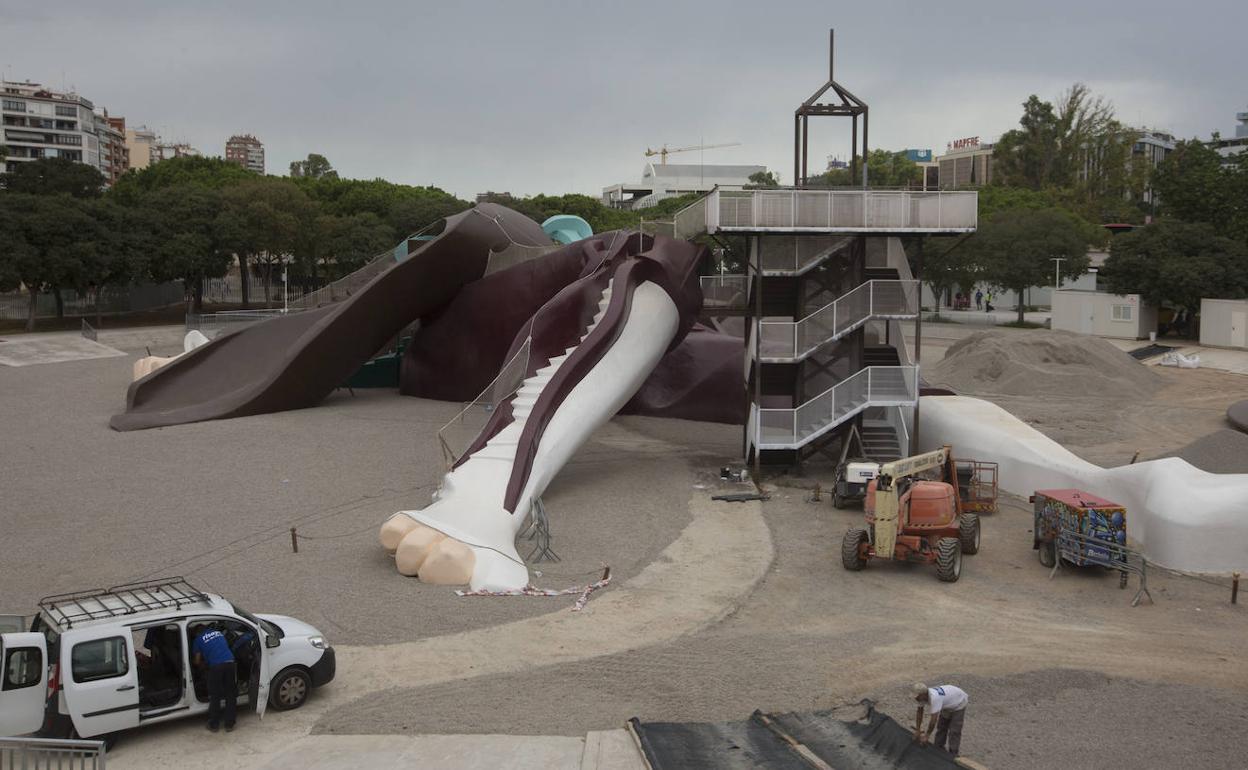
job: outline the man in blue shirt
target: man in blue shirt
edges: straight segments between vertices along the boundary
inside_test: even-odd
[[[195,663],[206,668],[206,681],[209,699],[209,714],[208,729],[217,733],[221,720],[221,702],[224,701],[224,723],[227,733],[235,728],[237,699],[237,687],[235,659],[224,633],[219,627],[209,625],[203,628],[194,640],[192,648]]]

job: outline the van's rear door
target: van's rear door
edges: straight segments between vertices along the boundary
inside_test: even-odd
[[[38,731],[43,723],[47,688],[48,664],[45,637],[38,633],[0,633],[0,660],[4,667],[0,675],[0,735],[15,736]]]
[[[126,627],[113,626],[67,631],[60,639],[60,670],[66,705],[79,736],[89,738],[137,726],[139,722],[139,707],[138,674],[130,630]]]

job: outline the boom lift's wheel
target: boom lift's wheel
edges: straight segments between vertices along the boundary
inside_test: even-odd
[[[842,559],[844,568],[851,571],[860,571],[865,567],[867,560],[863,550],[868,541],[868,535],[865,529],[855,528],[847,531],[843,539],[842,548]]]
[[[1056,563],[1056,541],[1040,542],[1038,549],[1038,554],[1039,560],[1043,567],[1052,568]]]
[[[979,515],[973,513],[963,513],[959,518],[960,541],[962,553],[968,555],[978,554],[981,538],[981,527]]]
[[[839,493],[834,491],[832,499],[832,504],[834,508],[840,510],[844,508],[845,500]]]
[[[959,579],[962,565],[962,552],[960,539],[949,537],[939,539],[937,546],[936,566],[938,579],[943,582],[955,582]]]

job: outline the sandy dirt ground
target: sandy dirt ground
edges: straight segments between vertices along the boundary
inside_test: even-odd
[[[192,723],[135,731],[108,758],[119,767],[158,766],[144,757],[192,757],[251,764],[305,735],[459,733],[576,735],[620,726],[625,719],[739,720],[754,710],[809,710],[870,697],[903,722],[914,717],[905,690],[915,680],[962,684],[971,694],[963,751],[993,768],[1230,767],[1240,763],[1248,674],[1244,608],[1229,606],[1226,588],[1154,570],[1148,577],[1155,604],[1133,607],[1114,575],[1067,569],[1051,580],[1035,559],[1028,506],[1015,499],[984,521],[984,550],[967,560],[959,583],[940,584],[929,567],[876,562],[859,574],[843,570],[838,555],[841,536],[862,514],[806,501],[805,491],[781,485],[757,508],[707,509],[715,472],[739,453],[738,428],[635,417],[617,419],[596,435],[547,495],[560,561],[536,582],[556,587],[586,582],[606,562],[617,581],[592,599],[583,625],[560,600],[466,598],[398,576],[376,544],[376,524],[396,509],[424,502],[441,466],[433,433],[458,407],[382,393],[338,394],[317,409],[125,434],[109,431],[106,419],[121,406],[134,350],[129,357],[0,369],[1,530],[16,556],[0,561],[0,611],[29,610],[40,595],[177,572],[258,610],[289,614],[321,627],[340,649],[339,678],[299,711],[246,720],[227,744]],[[1038,429],[1070,430],[1076,452],[1109,457],[1151,432],[1158,453],[1210,431],[1183,422],[1214,421],[1231,381],[1200,370],[1171,373],[1169,428],[1149,424],[1147,408],[1110,419],[1080,401],[1035,406]],[[757,549],[727,538],[722,559],[743,565],[718,594],[697,577],[718,536],[746,533]],[[312,538],[290,553],[291,525]],[[565,626],[575,650],[547,641]],[[1066,427],[1062,415],[1087,414],[1087,427]],[[466,658],[460,667],[438,669],[458,649]]]
[[[1108,467],[1129,463],[1138,450],[1140,459],[1150,459],[1170,453],[1204,436],[1226,427],[1225,410],[1233,402],[1248,398],[1248,376],[1211,369],[1182,369],[1148,366],[1161,383],[1151,394],[1140,398],[1107,397],[1093,391],[1078,396],[1042,394],[1024,396],[995,393],[991,389],[959,388],[959,392],[993,401],[1088,461]],[[925,373],[941,360],[948,347],[965,336],[984,330],[928,323],[923,330],[923,360]],[[1027,330],[995,329],[994,334],[1036,334]]]

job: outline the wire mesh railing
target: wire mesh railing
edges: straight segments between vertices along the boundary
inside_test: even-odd
[[[919,281],[873,279],[862,284],[799,321],[761,321],[761,355],[764,360],[784,361],[803,358],[825,344],[840,338],[870,320],[880,318],[913,318],[918,312]]]
[[[872,366],[859,371],[796,408],[785,409],[769,408],[758,409],[756,413],[757,424],[755,432],[760,449],[792,449],[801,447],[870,406],[890,406],[913,405],[918,397],[917,366]]]
[[[106,755],[105,742],[100,740],[56,739],[17,737],[0,737],[0,770],[35,770],[43,768],[67,768],[87,770],[106,770]]]
[[[746,307],[748,303],[749,277],[745,275],[733,274],[722,274],[724,275],[700,276],[699,280],[703,299],[703,307],[707,309],[741,309]]]
[[[188,313],[185,318],[185,331],[197,330],[210,339],[214,338],[225,332],[258,322],[284,315],[285,311],[279,308],[199,313]]]
[[[839,190],[770,189],[766,190],[716,190],[707,195],[706,230],[805,230],[838,229],[861,231],[937,231],[954,232],[975,230],[977,222],[977,193],[973,191]]]
[[[494,380],[472,401],[438,431],[437,436],[444,463],[448,471],[463,457],[465,453],[477,440],[495,412],[504,402],[513,397],[523,384],[528,369],[532,340],[531,335],[500,370]]]

